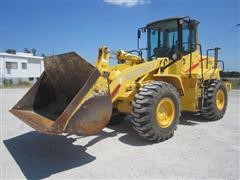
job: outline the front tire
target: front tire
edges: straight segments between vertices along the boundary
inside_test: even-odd
[[[133,114],[132,123],[133,127],[137,132],[140,136],[149,141],[158,142],[166,140],[173,136],[175,130],[176,130],[180,115],[179,98],[178,92],[174,86],[168,83],[160,81],[156,81],[150,83],[143,86],[135,96],[135,100],[133,103]]]
[[[206,81],[205,84],[206,87],[204,96],[204,100],[202,116],[206,119],[212,121],[221,119],[224,115],[227,107],[227,103],[228,99],[227,90],[225,85],[223,81],[217,80],[213,80],[209,81]]]

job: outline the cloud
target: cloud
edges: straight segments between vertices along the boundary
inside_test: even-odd
[[[114,5],[122,6],[127,7],[132,7],[137,5],[141,5],[145,4],[150,3],[150,0],[104,0],[104,2]]]

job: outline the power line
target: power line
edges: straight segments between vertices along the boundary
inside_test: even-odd
[[[222,30],[221,34],[219,33],[214,36],[210,39],[207,39],[204,44],[212,44],[218,41],[221,41],[229,38],[230,37],[234,37],[235,35],[235,33],[237,33],[239,29],[237,28],[240,27],[240,24],[238,24],[232,27],[228,28],[226,28],[223,32]],[[222,36],[221,37],[221,38],[218,37]],[[236,32],[231,32],[234,31]]]
[[[231,34],[226,35],[221,38],[222,39],[218,38],[220,39],[216,39],[213,41],[211,41],[206,44],[209,44],[207,45],[212,44],[223,41],[227,39],[231,39],[237,36],[236,35],[235,33],[231,33]]]
[[[209,44],[213,44],[217,42],[220,42],[227,39],[232,39],[234,37],[239,36],[235,33],[239,33],[236,31],[235,32],[231,32],[224,34],[222,34],[221,38],[216,38],[213,40],[206,43]]]
[[[233,50],[240,49],[240,46],[238,46],[236,47],[228,48],[228,49],[218,52],[221,54],[229,53],[228,52]]]

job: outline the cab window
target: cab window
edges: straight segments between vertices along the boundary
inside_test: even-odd
[[[177,20],[171,20],[173,21],[160,22],[148,27],[148,59],[152,59],[154,57],[169,57],[173,54],[171,53],[178,51],[178,25]]]
[[[194,29],[189,29],[188,23],[183,23],[182,30],[182,51],[183,55],[189,54],[190,53],[194,51],[195,51],[196,47],[196,30]]]

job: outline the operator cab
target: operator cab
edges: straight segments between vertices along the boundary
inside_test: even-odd
[[[199,22],[192,20],[188,17],[179,18],[181,17],[177,17],[175,18],[171,18],[153,22],[148,24],[145,28],[139,28],[138,33],[138,48],[142,50],[139,46],[139,40],[142,32],[147,32],[147,48],[144,49],[147,50],[147,59],[152,60],[159,57],[167,57],[173,60],[179,59],[183,56],[191,53],[196,50],[197,42],[197,26]]]

